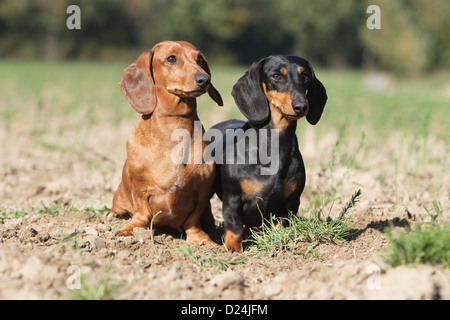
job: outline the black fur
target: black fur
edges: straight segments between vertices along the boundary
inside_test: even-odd
[[[217,164],[216,179],[214,185],[214,190],[223,203],[224,228],[236,235],[242,235],[243,226],[258,227],[272,214],[278,217],[286,217],[289,211],[297,213],[300,202],[300,196],[305,186],[305,168],[299,148],[295,131],[298,119],[305,115],[308,122],[314,125],[320,120],[327,98],[326,91],[321,82],[317,79],[310,63],[302,58],[294,56],[281,56],[277,55],[265,58],[253,64],[250,69],[237,81],[232,90],[232,94],[239,109],[249,121],[231,120],[219,123],[212,128],[221,130],[224,137],[223,164]],[[227,142],[226,129],[243,129],[245,133],[249,130],[255,130],[259,142],[263,134],[269,133],[267,147],[270,151],[271,143],[270,129],[276,129],[272,116],[269,102],[263,90],[263,82],[267,91],[274,91],[290,95],[291,107],[296,117],[290,119],[289,124],[279,135],[278,145],[279,151],[279,167],[276,173],[272,175],[261,175],[262,164],[259,157],[256,164],[249,163],[248,152],[257,150],[259,146],[245,144],[246,159],[245,164],[227,163],[226,144],[230,143],[237,144],[237,139]],[[243,191],[242,184],[246,181],[250,181],[249,185],[257,191],[253,194],[247,189],[247,193]],[[298,73],[299,67],[303,69],[302,73]],[[284,74],[279,74],[282,67]]]

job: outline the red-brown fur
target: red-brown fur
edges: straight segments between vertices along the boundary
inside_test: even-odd
[[[192,44],[185,42],[164,41],[158,44],[150,51],[145,52],[123,72],[120,83],[123,93],[137,112],[143,115],[138,121],[127,142],[127,158],[123,169],[122,180],[114,196],[111,212],[116,213],[120,218],[132,218],[117,234],[122,236],[131,235],[135,227],[148,227],[152,218],[154,227],[171,227],[186,232],[187,241],[213,244],[212,240],[201,228],[200,217],[209,204],[209,195],[215,174],[214,163],[195,164],[192,158],[189,164],[175,164],[171,159],[171,150],[180,142],[171,140],[171,133],[177,129],[187,130],[191,136],[191,148],[194,143],[194,122],[199,120],[196,108],[196,98],[207,91],[213,100],[219,105],[223,104],[219,92],[211,85],[200,87],[194,78],[198,74],[211,76],[205,57]],[[176,63],[168,63],[170,56],[176,56]],[[202,140],[202,148],[207,145]]]

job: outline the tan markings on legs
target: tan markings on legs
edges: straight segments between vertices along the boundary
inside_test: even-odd
[[[242,231],[239,235],[234,234],[231,230],[226,230],[225,237],[225,246],[226,246],[228,250],[234,251],[240,253],[242,252]]]

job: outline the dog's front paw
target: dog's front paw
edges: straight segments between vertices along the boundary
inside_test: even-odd
[[[133,230],[122,229],[120,230],[114,234],[116,235],[114,236],[132,236],[133,234]]]
[[[196,231],[188,230],[190,231],[186,231],[186,241],[192,243],[201,243],[205,245],[209,245],[218,246],[216,245],[218,244],[211,240],[211,238],[204,231],[200,230],[194,230]]]
[[[225,237],[225,247],[232,252],[242,253],[242,233],[237,235],[235,234],[230,230],[226,230]]]
[[[134,216],[133,218],[114,235],[119,236],[132,236],[133,234],[133,230],[136,228],[142,228],[146,229],[148,226],[148,221],[144,220],[138,218],[138,216]]]
[[[112,216],[113,218],[122,219],[128,219],[132,218],[132,214],[130,214],[129,212],[119,213],[118,213],[111,211],[108,214],[107,212],[107,216]]]

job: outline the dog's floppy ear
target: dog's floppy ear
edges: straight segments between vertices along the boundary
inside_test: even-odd
[[[152,73],[152,62],[155,49],[154,47],[151,51],[147,51],[141,54],[137,60],[124,70],[119,83],[123,93],[137,113],[146,115],[151,114],[154,110],[157,103],[156,88]]]
[[[268,101],[261,87],[261,71],[265,59],[263,59],[258,62],[253,63],[250,69],[237,81],[232,90],[232,95],[239,109],[246,118],[252,123],[257,125],[266,122],[269,118],[270,114]]]
[[[211,98],[220,106],[223,106],[223,102],[222,98],[220,94],[211,83],[210,83],[208,87],[208,93]],[[205,57],[201,52],[200,54],[201,60],[199,64],[207,73],[211,78],[211,73],[209,67],[209,66]]]
[[[324,109],[327,99],[326,89],[316,76],[312,67],[311,64],[309,66],[312,73],[311,78],[311,83],[307,95],[309,105],[309,109],[308,113],[306,117],[309,123],[313,125],[317,124],[320,119]]]

